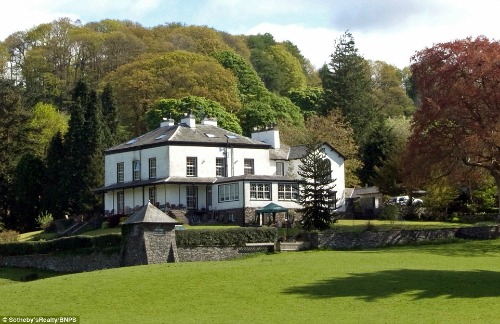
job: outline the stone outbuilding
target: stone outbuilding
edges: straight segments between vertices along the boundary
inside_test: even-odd
[[[181,224],[150,203],[148,203],[129,217],[122,225],[121,266],[128,266],[172,262],[177,262],[178,258],[175,231],[175,225]]]

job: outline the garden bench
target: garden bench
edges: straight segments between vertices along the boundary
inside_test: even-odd
[[[274,251],[275,247],[275,243],[273,242],[260,242],[258,243],[245,243],[245,246],[248,247],[267,247],[268,251],[270,252]]]

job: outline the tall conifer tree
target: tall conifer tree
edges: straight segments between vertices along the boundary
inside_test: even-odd
[[[11,209],[14,201],[14,194],[12,190],[13,174],[16,166],[20,158],[29,148],[28,134],[29,116],[28,112],[24,109],[22,99],[22,92],[20,88],[14,85],[14,83],[6,80],[0,79],[0,169],[0,218],[8,227],[16,221],[10,217],[11,213]]]
[[[333,189],[334,187],[333,182],[335,181],[331,176],[331,164],[326,155],[323,148],[319,145],[312,145],[308,147],[306,155],[300,160],[302,164],[299,167],[298,174],[302,177],[303,185],[300,197],[300,202],[304,207],[302,211],[303,215],[304,228],[308,230],[313,229],[328,229],[333,218],[333,210],[335,206],[335,198]]]
[[[325,97],[325,104],[323,112],[326,116],[331,109],[340,109],[346,119],[353,129],[358,145],[362,143],[365,138],[370,127],[377,118],[372,99],[371,98],[373,83],[371,79],[371,72],[369,64],[363,57],[359,55],[352,34],[346,31],[335,43],[335,50],[328,65],[324,65],[320,71]]]

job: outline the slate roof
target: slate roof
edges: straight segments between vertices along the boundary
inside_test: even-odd
[[[150,147],[170,145],[201,146],[224,146],[228,145],[234,147],[249,147],[269,149],[270,145],[263,142],[257,141],[247,137],[233,133],[224,129],[211,125],[206,125],[198,124],[192,128],[184,124],[176,124],[178,125],[160,127],[156,129],[131,140],[125,143],[120,144],[114,147],[107,149],[105,153],[109,154],[140,149]]]
[[[283,176],[263,175],[240,175],[242,176],[224,177],[170,177],[127,182],[111,184],[111,185],[98,188],[94,190],[97,193],[103,193],[108,191],[142,187],[155,185],[168,184],[215,184],[232,182],[244,180],[249,181],[271,181],[294,182],[300,181],[290,177]]]
[[[153,205],[149,201],[148,204],[144,206],[139,210],[132,214],[124,223],[125,225],[129,224],[150,223],[175,224],[182,224],[172,218]]]
[[[307,145],[292,146],[290,147],[282,145],[279,149],[274,149],[270,151],[270,158],[274,160],[297,160],[303,158],[307,153]],[[338,151],[326,142],[322,145],[326,145],[344,159],[346,159],[344,155]]]

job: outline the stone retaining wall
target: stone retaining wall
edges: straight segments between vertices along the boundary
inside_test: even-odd
[[[179,247],[178,245],[177,250],[179,258],[179,261],[183,262],[206,261],[219,261],[231,259],[239,257],[246,254],[259,252],[263,252],[267,251],[267,247],[244,247],[226,246],[228,247],[220,246],[207,246],[185,247]]]
[[[120,253],[108,254],[95,253],[97,254],[54,255],[48,254],[33,255],[0,257],[0,266],[23,268],[31,268],[56,271],[57,272],[71,272],[69,273],[91,271],[105,269],[116,268],[120,266]]]
[[[326,248],[342,250],[376,248],[395,245],[404,245],[417,243],[425,241],[437,241],[457,238],[468,239],[492,239],[500,237],[499,226],[487,226],[483,227],[457,228],[434,229],[414,230],[396,230],[376,232],[368,231],[359,233],[345,232],[326,231],[310,236],[312,247],[321,248]]]
[[[83,272],[114,268],[120,267],[120,253],[107,254],[95,253],[97,254],[81,255],[56,255],[46,254],[18,256],[0,256],[0,266],[23,268],[30,268],[72,273],[79,272]],[[231,246],[227,247],[215,246],[211,247],[205,246],[200,246],[196,247],[177,247],[178,257],[180,262],[208,261],[221,261],[239,257],[246,254],[267,251],[267,247],[237,247]]]
[[[415,230],[397,230],[378,232],[351,233],[327,231],[314,235],[310,237],[312,248],[351,249],[375,248],[393,245],[402,245],[428,241],[435,241],[455,238],[472,239],[498,239],[500,235],[499,226],[490,226],[486,227],[455,228],[441,229]],[[120,253],[109,254],[95,253],[93,254],[36,255],[0,257],[0,266],[43,269],[61,272],[82,272],[120,267]],[[216,261],[225,260],[256,252],[267,251],[267,247],[229,247],[213,246],[183,247],[177,246],[179,261],[183,262],[202,261]]]

